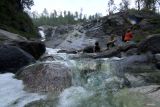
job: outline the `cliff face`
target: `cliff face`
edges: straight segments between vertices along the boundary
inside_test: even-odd
[[[32,22],[32,21],[28,15],[28,14],[23,11],[23,8],[20,2],[20,0],[1,0],[0,3],[0,28],[8,31],[20,34],[28,38],[34,37],[36,34],[36,30]]]

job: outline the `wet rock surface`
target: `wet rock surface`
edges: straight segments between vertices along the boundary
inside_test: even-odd
[[[25,84],[26,88],[27,89],[32,92],[60,92],[66,88],[70,87],[71,85],[71,78],[70,69],[63,64],[57,63],[36,63],[38,64],[31,65],[27,67],[22,69],[17,73],[16,78],[23,80],[24,84]]]
[[[141,93],[147,96],[155,101],[159,102],[160,96],[159,97],[160,93],[160,86],[158,85],[148,85],[150,86],[145,86],[141,87],[133,88],[130,89],[130,92],[136,92]],[[154,106],[154,103],[151,104]]]

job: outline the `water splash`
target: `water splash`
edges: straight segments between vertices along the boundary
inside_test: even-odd
[[[92,92],[90,91],[88,91],[82,87],[78,86],[79,87],[72,87],[65,90],[60,94],[59,103],[57,107],[76,107],[80,105],[81,105],[82,102],[88,99],[88,98],[92,96]]]
[[[21,80],[14,79],[14,74],[8,73],[4,74],[1,74],[0,77],[0,97],[1,95],[0,102],[0,107],[22,107],[28,103],[38,100],[46,98],[45,97],[44,95],[40,95],[35,93],[29,93],[23,90],[24,86]]]

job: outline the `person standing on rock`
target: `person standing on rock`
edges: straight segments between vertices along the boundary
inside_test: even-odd
[[[127,42],[131,41],[133,39],[133,35],[130,29],[128,29],[124,36],[124,41]]]
[[[101,52],[99,51],[101,50],[98,42],[96,40],[95,44],[94,49],[93,49],[95,53],[97,52]]]

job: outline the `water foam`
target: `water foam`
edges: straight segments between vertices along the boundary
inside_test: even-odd
[[[18,80],[12,77],[14,77],[14,74],[10,73],[5,73],[7,74],[0,74],[0,97],[1,95],[0,102],[0,107],[22,107],[29,103],[37,100],[44,99],[45,97],[44,95],[40,95],[35,93],[29,93],[23,90],[24,86],[21,80]]]

